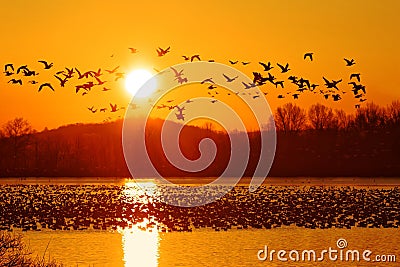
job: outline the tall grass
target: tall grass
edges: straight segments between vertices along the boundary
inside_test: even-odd
[[[46,260],[44,254],[41,258],[40,256],[33,257],[32,254],[22,241],[22,237],[20,234],[16,234],[2,231],[0,231],[0,267],[49,267],[59,267],[64,266],[56,261],[50,259]]]

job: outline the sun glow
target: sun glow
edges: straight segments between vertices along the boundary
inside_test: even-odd
[[[131,71],[127,76],[125,82],[125,87],[128,92],[133,96],[141,98],[147,97],[151,95],[154,91],[156,89],[157,85],[155,78],[151,79],[153,77],[152,73],[147,70],[143,69],[136,69],[138,70]],[[139,91],[140,88],[148,81],[149,81],[146,87]]]

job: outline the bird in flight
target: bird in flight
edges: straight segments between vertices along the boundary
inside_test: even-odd
[[[93,113],[96,113],[97,111],[97,109],[94,109],[94,106],[90,107],[87,109]]]
[[[235,61],[229,60],[230,64],[232,64],[233,65],[238,63],[238,61]]]
[[[139,51],[135,48],[128,48],[131,52],[132,53],[136,53]]]
[[[243,89],[248,89],[258,86],[254,83],[248,83],[248,84],[244,82],[241,83],[246,87]]]
[[[114,69],[110,70],[104,70],[107,72],[110,74],[111,74],[118,70],[120,66],[115,67]]]
[[[332,96],[334,101],[338,101],[341,100],[341,96],[339,94],[335,94],[333,95]]]
[[[20,74],[18,73],[24,70],[28,71],[29,73],[29,70],[27,66],[28,65],[22,65],[24,66],[20,66],[17,70],[17,74]]]
[[[181,77],[183,74],[183,69],[178,72],[175,68],[171,67],[170,67],[174,72],[176,78]]]
[[[10,76],[14,74],[13,72],[7,71],[2,72],[6,75],[4,76]]]
[[[355,64],[355,63],[354,59],[349,59],[351,60],[344,58],[345,62],[346,62],[346,66],[351,66]]]
[[[271,66],[271,62],[266,63],[268,64],[261,62],[258,63],[264,67],[264,71],[269,71],[274,67]]]
[[[51,84],[49,83],[45,83],[41,84],[38,90],[39,93],[44,87],[48,87],[53,91],[55,91]]]
[[[12,71],[14,71],[14,67],[12,63],[9,63],[5,65],[5,71],[6,73],[9,67]]]
[[[196,59],[200,61],[201,61],[200,57],[198,54],[196,55],[191,56],[190,60],[191,60],[192,63],[194,59]]]
[[[244,65],[247,65],[251,63],[252,62],[242,62],[244,61],[240,62]]]
[[[334,88],[338,90],[340,89],[337,88],[337,84],[341,82],[342,80],[342,79],[335,81],[336,80],[332,80],[332,82],[327,79],[324,76],[323,78],[326,84],[324,85],[328,88]]]
[[[222,74],[227,81],[228,82],[232,82],[238,78],[238,76],[232,77],[232,78],[224,74]]]
[[[103,87],[102,91],[107,91],[111,90],[111,89],[104,87]]]
[[[300,94],[296,93],[292,95],[294,99],[298,99],[299,95]]]
[[[306,59],[307,57],[311,60],[309,61],[313,61],[313,53],[311,52],[307,52],[309,53],[305,53],[303,58]]]
[[[359,83],[360,81],[360,73],[352,73],[350,76],[350,81],[352,78],[356,78],[358,81]]]
[[[185,117],[184,119],[184,114],[180,112],[181,113],[175,113],[177,120],[181,120],[184,121]]]
[[[280,65],[282,64],[277,63],[278,67],[282,68],[281,69],[281,73],[285,73],[289,71],[290,69],[289,70],[289,65],[287,62],[286,66]]]
[[[189,61],[190,59],[190,57],[184,55],[181,57],[183,57],[185,61]]]
[[[211,90],[216,88],[218,87],[211,84],[212,85],[208,86],[208,89]]]
[[[56,75],[53,76],[58,79],[60,82],[60,86],[63,87],[65,86],[65,84],[67,81],[68,80],[66,76],[64,79],[63,79]]]
[[[181,109],[179,106],[176,106],[174,107],[178,109],[178,112],[182,113],[185,109],[185,107],[184,105]]]
[[[113,105],[114,104],[110,103],[111,111],[109,112],[114,112],[118,111],[117,106],[117,104]]]
[[[204,80],[200,83],[202,84],[207,83],[216,83],[211,79],[213,78],[208,78]]]
[[[7,82],[10,83],[11,82],[13,84],[18,84],[22,85],[22,80],[21,79],[15,80],[17,79],[12,79]]]
[[[279,84],[280,85],[282,89],[283,87],[284,89],[284,83],[283,85],[284,81],[278,81],[274,82],[274,83],[277,89]]]
[[[53,67],[53,63],[48,63],[47,61],[41,60],[37,62],[45,64],[44,65],[44,69],[51,69],[49,68]]]
[[[157,53],[159,57],[163,56],[167,53],[170,52],[170,47],[166,48],[167,49],[163,49],[159,47],[158,48],[157,50],[156,48]]]

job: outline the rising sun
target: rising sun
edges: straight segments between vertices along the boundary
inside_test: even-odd
[[[142,98],[150,96],[153,93],[157,86],[155,78],[151,78],[153,77],[152,73],[144,69],[138,69],[131,71],[127,76],[125,80],[125,87],[128,92],[133,96]],[[149,81],[146,87],[141,89],[142,85],[143,85],[148,81]]]

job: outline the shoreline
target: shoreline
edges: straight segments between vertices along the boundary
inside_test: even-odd
[[[264,186],[384,186],[400,186],[400,177],[266,177],[262,184]],[[10,177],[6,178],[0,178],[0,185],[11,184],[113,184],[122,185],[131,182],[141,182],[145,183],[150,182],[158,182],[153,178],[135,178],[137,179],[118,177],[37,177]],[[217,177],[204,177],[200,178],[196,177],[176,177],[172,178],[165,178],[173,183],[183,185],[204,185],[214,181]],[[252,178],[248,177],[245,177],[240,179],[237,185],[249,185]],[[220,178],[223,179],[215,184],[223,185],[235,178]]]

